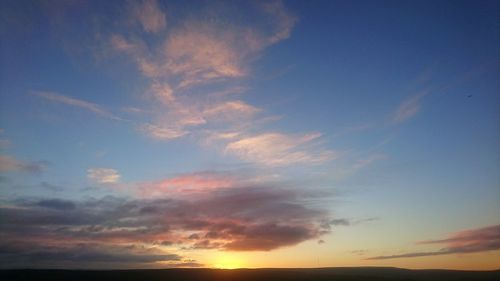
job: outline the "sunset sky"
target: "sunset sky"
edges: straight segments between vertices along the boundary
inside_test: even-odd
[[[311,267],[361,266],[393,266],[409,268],[500,269],[500,126],[498,1],[154,1],[5,0],[0,2],[0,268],[20,268]]]

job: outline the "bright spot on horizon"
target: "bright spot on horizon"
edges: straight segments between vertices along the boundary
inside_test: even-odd
[[[243,268],[245,267],[243,261],[234,256],[229,253],[228,254],[224,253],[219,253],[221,254],[216,254],[214,257],[214,261],[213,266],[214,268],[223,269],[234,269]]]

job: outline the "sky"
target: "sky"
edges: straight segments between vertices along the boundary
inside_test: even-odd
[[[0,268],[144,268],[199,267],[224,268],[378,266],[488,270],[500,268],[500,122],[498,1],[162,1],[158,0],[114,1],[70,0],[22,1],[4,0],[0,6]]]

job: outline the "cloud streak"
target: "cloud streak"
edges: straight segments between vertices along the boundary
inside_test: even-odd
[[[1,268],[25,268],[28,263],[30,267],[49,268],[66,268],[70,267],[87,268],[98,268],[107,267],[118,268],[132,266],[143,266],[160,262],[165,266],[178,266],[181,262],[181,256],[174,254],[165,253],[157,249],[144,249],[134,246],[116,246],[97,244],[84,244],[57,246],[55,245],[44,245],[34,244],[29,242],[23,243],[13,242],[15,243],[0,243],[0,259],[2,262]]]
[[[437,251],[415,252],[394,255],[378,256],[368,258],[368,260],[380,260],[387,259],[406,258],[430,256],[456,254],[461,254],[482,252],[500,250],[500,224],[477,229],[466,230],[451,234],[448,238],[435,240],[428,240],[419,242],[418,244],[445,244],[445,247]]]
[[[76,107],[90,111],[100,116],[108,118],[115,120],[124,120],[103,109],[98,105],[93,103],[77,99],[59,94],[54,92],[40,91],[33,92],[38,96],[51,101],[71,106]]]
[[[426,92],[428,91],[423,91],[407,99],[402,102],[394,113],[393,112],[392,121],[395,123],[402,123],[410,119],[416,115],[420,111],[421,105],[421,100],[430,93]]]

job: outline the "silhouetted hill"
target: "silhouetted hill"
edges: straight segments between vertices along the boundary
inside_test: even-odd
[[[347,281],[367,280],[374,281],[414,281],[425,280],[448,281],[469,280],[473,281],[490,280],[500,280],[500,270],[490,271],[466,271],[444,270],[413,270],[394,268],[366,267],[353,267],[349,268],[328,268],[306,269],[239,269],[233,270],[211,269],[172,269],[150,270],[37,270],[0,270],[0,280],[18,281],[16,280],[59,281],[100,280],[143,281],[169,280],[196,281],[212,280],[217,281],[244,281],[255,280],[262,281],[266,280],[283,281],[320,281],[324,280]]]

